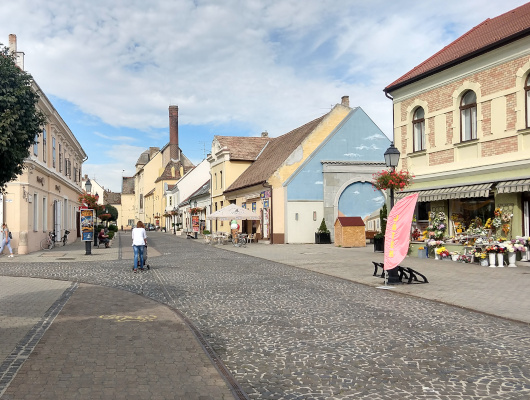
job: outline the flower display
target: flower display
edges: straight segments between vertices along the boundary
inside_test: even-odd
[[[458,262],[467,263],[471,263],[472,257],[473,256],[467,255],[460,255],[458,259]]]
[[[437,239],[443,239],[447,226],[446,225],[446,216],[444,212],[431,212],[429,217],[430,223],[427,228],[430,237]]]
[[[412,236],[413,240],[417,241],[420,237],[421,235],[421,231],[418,229],[416,227],[412,233]]]
[[[441,246],[446,243],[444,241],[431,239],[431,240],[428,241],[427,244],[429,247],[437,247]]]
[[[372,184],[375,188],[381,190],[392,189],[397,190],[401,190],[410,185],[414,176],[407,171],[390,171],[384,170],[380,172],[373,175],[373,179]]]

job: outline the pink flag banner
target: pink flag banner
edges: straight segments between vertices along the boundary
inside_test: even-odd
[[[384,267],[384,270],[389,270],[398,266],[408,253],[412,220],[418,196],[418,192],[402,199],[395,204],[387,218],[387,224],[385,234]]]

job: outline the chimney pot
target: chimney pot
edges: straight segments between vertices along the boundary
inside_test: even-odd
[[[349,96],[342,96],[341,100],[341,104],[346,107],[349,107]]]
[[[267,131],[263,131],[261,134],[261,137],[268,137],[268,132]]]

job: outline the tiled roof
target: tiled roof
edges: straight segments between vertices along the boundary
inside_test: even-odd
[[[121,193],[109,192],[105,192],[106,196],[106,203],[109,204],[121,204]]]
[[[302,142],[322,121],[328,114],[314,120],[279,137],[271,139],[268,144],[255,162],[250,165],[230,186],[226,191],[227,192],[258,184],[264,182],[284,163],[287,158]]]
[[[157,188],[153,188],[153,189],[148,192],[148,193],[144,195],[144,198],[149,196],[153,195],[156,189]]]
[[[267,137],[245,137],[223,136],[215,136],[214,138],[219,142],[221,149],[225,147],[229,150],[231,160],[242,160],[253,161],[271,138]]]
[[[365,224],[362,218],[360,217],[337,217],[338,222],[339,220],[340,225],[344,227],[347,226],[365,226]]]
[[[181,165],[182,165],[180,161],[176,161],[170,160],[172,161],[169,161],[161,175],[155,180],[155,183],[160,181],[163,180],[178,180],[182,177],[180,174],[180,169]],[[184,174],[185,174],[189,171],[195,167],[189,167],[183,166]],[[175,176],[172,176],[171,170],[174,166]]]
[[[405,85],[479,55],[530,34],[530,2],[492,19],[487,19],[457,39],[425,61],[386,87],[384,92],[389,92]]]

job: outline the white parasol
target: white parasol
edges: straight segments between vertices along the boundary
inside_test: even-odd
[[[254,212],[245,208],[240,207],[235,204],[231,204],[205,217],[210,220],[260,220],[260,216]]]

